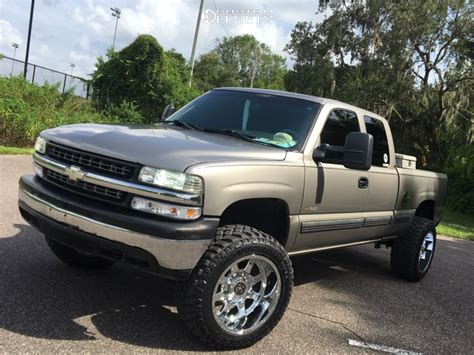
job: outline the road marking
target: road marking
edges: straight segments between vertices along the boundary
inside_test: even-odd
[[[349,345],[355,346],[358,347],[366,348],[383,352],[398,354],[420,355],[422,354],[420,353],[419,353],[407,350],[394,348],[389,346],[373,344],[360,341],[351,339],[348,339]]]

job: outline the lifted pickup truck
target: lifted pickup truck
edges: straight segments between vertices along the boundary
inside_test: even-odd
[[[185,323],[200,340],[214,347],[236,348],[249,346],[268,334],[283,316],[292,292],[294,274],[289,256],[366,243],[391,246],[391,265],[394,273],[410,281],[420,281],[430,268],[436,245],[435,226],[439,221],[447,190],[447,175],[415,169],[413,158],[396,154],[390,128],[385,119],[371,112],[337,101],[294,93],[257,89],[219,88],[206,93],[155,125],[131,126],[85,124],[65,126],[43,131],[37,139],[34,156],[34,176],[23,176],[19,183],[19,208],[25,220],[45,234],[48,246],[60,260],[75,267],[96,268],[106,267],[117,261],[126,262],[158,275],[178,280],[178,310]]]

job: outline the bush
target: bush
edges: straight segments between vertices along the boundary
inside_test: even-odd
[[[92,78],[92,96],[94,103],[100,110],[117,112],[117,108],[123,105],[132,105],[134,111],[142,115],[142,123],[149,123],[156,122],[161,116],[163,110],[167,104],[172,103],[178,108],[199,94],[194,88],[189,90],[187,86],[189,75],[189,69],[183,56],[175,51],[165,51],[154,37],[150,35],[140,35],[129,45],[118,52],[109,51],[106,59],[99,57]]]
[[[461,146],[451,151],[444,163],[444,172],[448,174],[448,194],[447,205],[452,209],[467,214],[474,215],[474,145]]]
[[[92,122],[99,123],[114,120],[95,111],[90,102],[71,93],[61,94],[58,90],[58,86],[47,84],[40,86],[29,83],[21,77],[0,77],[0,145],[17,147],[32,146],[37,135],[45,129],[67,124]]]

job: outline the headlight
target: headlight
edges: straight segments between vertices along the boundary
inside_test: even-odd
[[[193,193],[203,193],[203,181],[200,177],[193,175],[177,172],[149,167],[143,167],[140,172],[139,177],[139,181],[163,187],[176,190]]]
[[[133,197],[131,204],[131,208],[137,210],[150,213],[181,220],[195,220],[201,216],[202,210],[200,207],[190,207],[167,204],[157,201],[150,200],[138,197]]]
[[[35,150],[40,153],[43,154],[45,153],[46,149],[46,140],[43,138],[39,136],[38,137],[35,143]]]

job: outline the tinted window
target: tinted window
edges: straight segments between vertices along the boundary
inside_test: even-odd
[[[378,119],[368,116],[364,116],[364,120],[366,127],[367,132],[373,136],[374,140],[373,156],[372,161],[372,165],[379,166],[383,166],[387,167],[390,163],[390,158],[388,141],[384,126],[382,121]]]
[[[239,132],[254,137],[255,143],[268,144],[283,148],[297,148],[303,143],[310,129],[320,105],[315,102],[299,99],[276,95],[224,90],[214,90],[196,99],[171,116],[167,120],[180,120],[196,126],[201,130],[210,129],[227,129]]]
[[[336,146],[344,146],[347,135],[352,132],[359,132],[360,130],[357,115],[353,112],[340,109],[336,109],[330,113],[321,134],[321,144],[325,143]],[[343,152],[328,152],[326,155],[325,161],[331,163],[342,164],[343,156]]]

